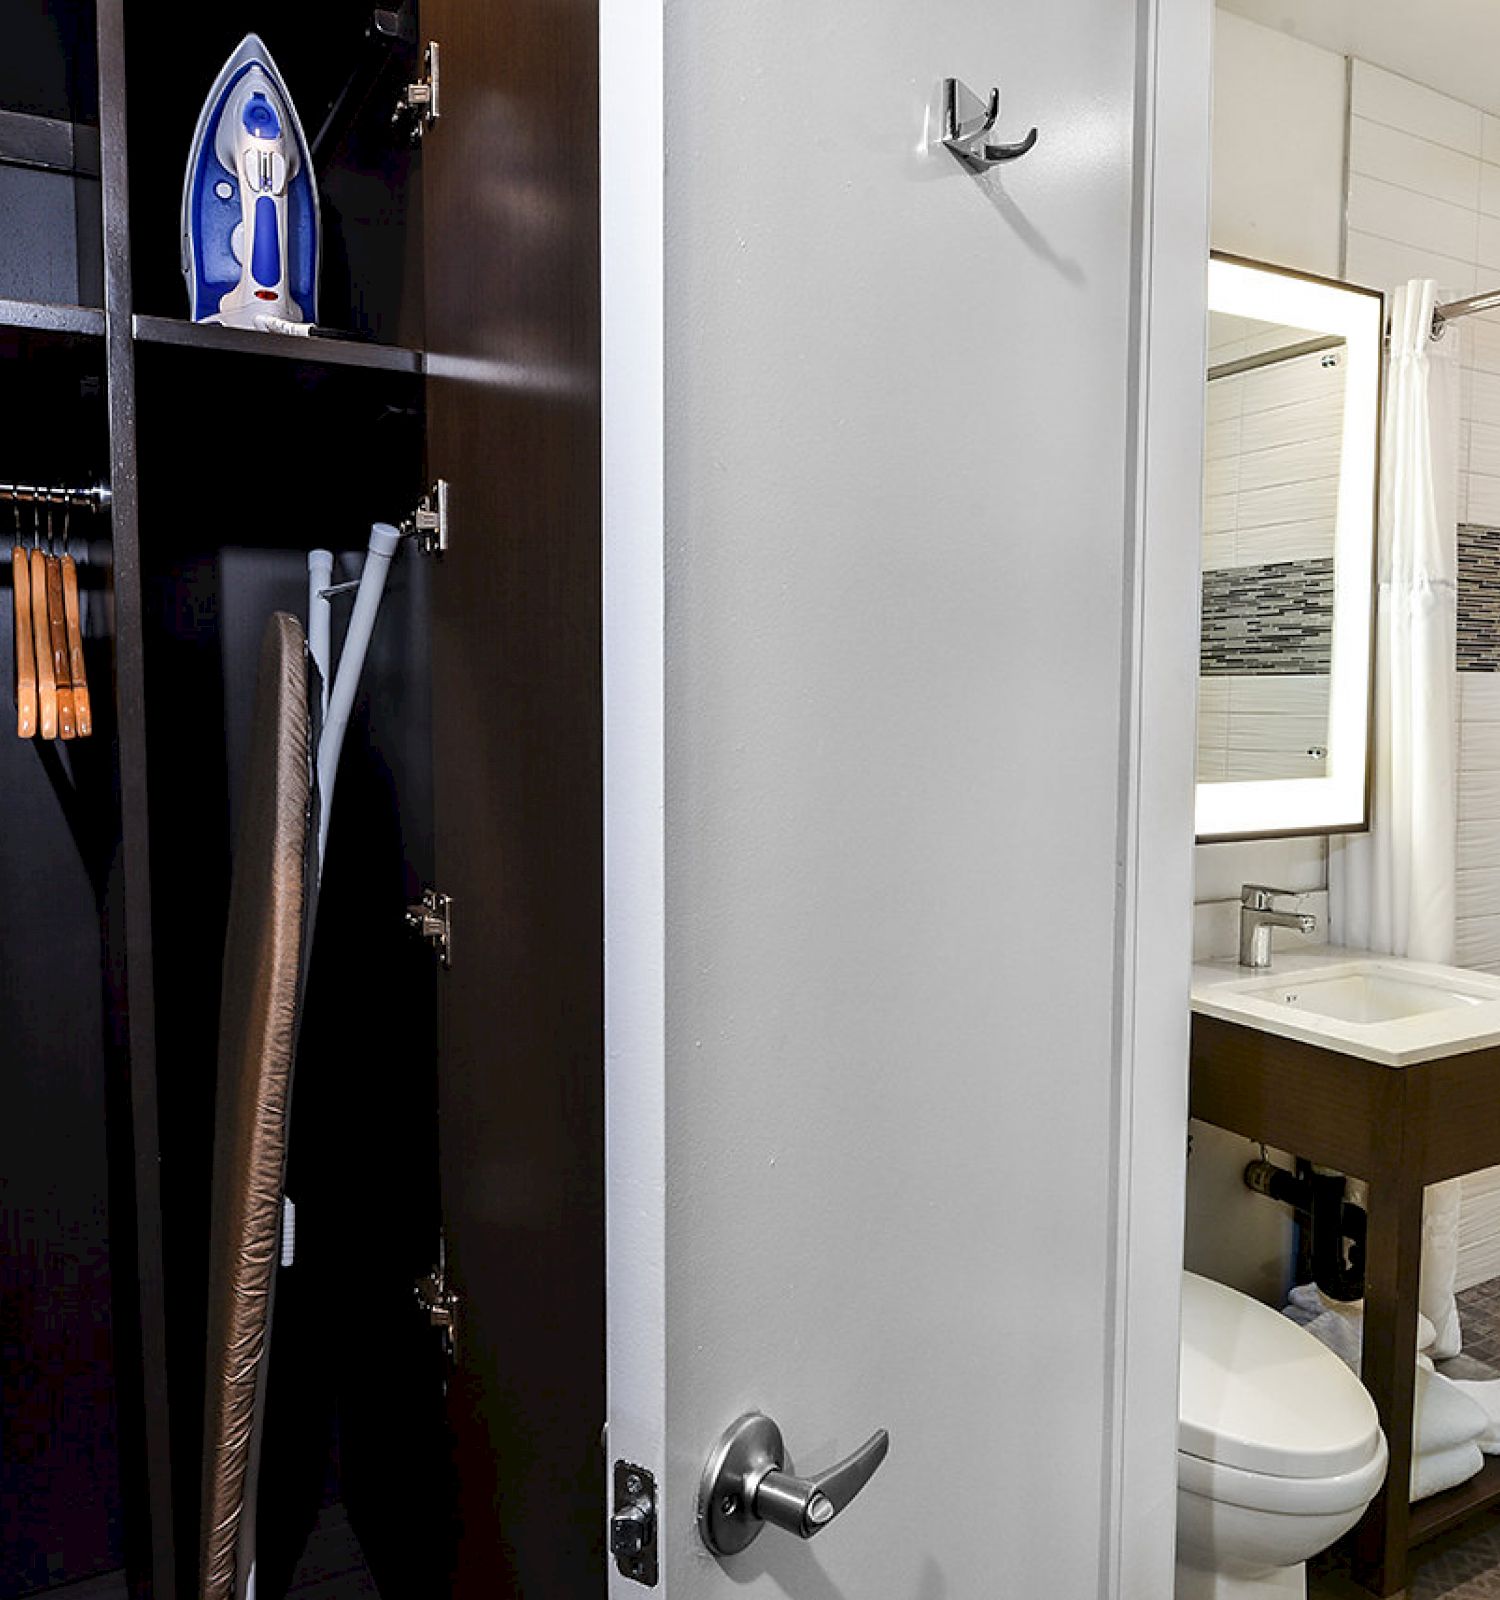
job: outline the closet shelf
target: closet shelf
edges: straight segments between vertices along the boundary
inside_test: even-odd
[[[12,328],[102,338],[106,330],[103,310],[89,307],[0,299],[0,328]]]
[[[344,340],[295,337],[138,314],[133,317],[134,338],[140,342],[277,357],[318,366],[338,366],[421,374],[424,364],[423,352],[407,348]]]

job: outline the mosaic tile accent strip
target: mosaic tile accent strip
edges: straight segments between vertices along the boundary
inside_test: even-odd
[[[1460,523],[1458,533],[1457,653],[1460,672],[1500,672],[1500,528]]]
[[[1208,570],[1203,574],[1200,672],[1203,676],[1323,674],[1330,672],[1333,607],[1333,558],[1323,558]]]

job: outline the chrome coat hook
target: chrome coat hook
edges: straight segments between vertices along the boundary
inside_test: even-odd
[[[994,129],[1000,115],[1000,89],[992,88],[987,104],[960,80],[948,77],[943,83],[943,144],[956,155],[975,167],[982,168],[1019,158],[1031,150],[1038,140],[1038,130],[1035,126],[1019,141],[1008,143],[991,143],[988,137]]]

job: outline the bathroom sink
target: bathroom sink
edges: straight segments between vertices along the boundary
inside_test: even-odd
[[[1417,1015],[1482,1004],[1493,995],[1444,978],[1411,975],[1398,968],[1373,964],[1331,975],[1303,974],[1277,979],[1259,989],[1246,988],[1242,992],[1259,994],[1276,1004],[1341,1021],[1360,1024],[1388,1022]]]
[[[1194,972],[1192,1007],[1196,1012],[1396,1067],[1500,1044],[1500,978],[1484,973],[1326,947],[1278,957],[1276,970],[1254,974],[1230,962],[1199,965]]]

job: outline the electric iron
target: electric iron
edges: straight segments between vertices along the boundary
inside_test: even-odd
[[[319,222],[316,178],[304,132],[283,80],[261,39],[252,32],[233,52],[213,85],[198,120],[185,179],[182,207],[182,263],[194,321],[254,328],[258,317],[269,316],[291,323],[315,322],[319,261]]]

